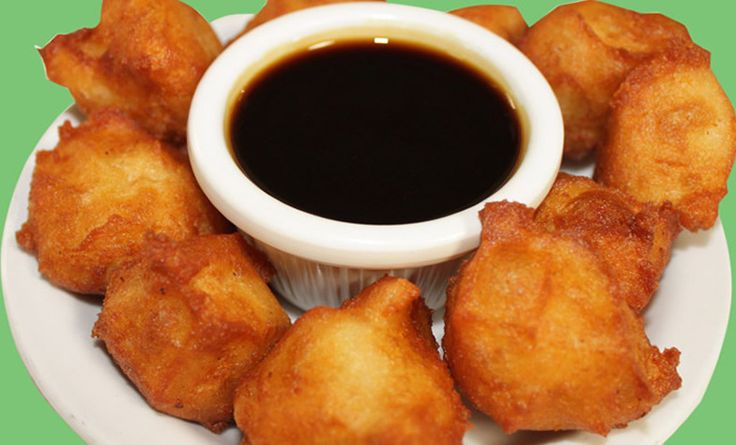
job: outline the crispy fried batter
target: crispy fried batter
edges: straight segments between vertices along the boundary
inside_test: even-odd
[[[106,285],[108,267],[123,257],[134,254],[144,245],[146,233],[153,232],[178,240],[201,234],[215,233],[229,230],[229,224],[206,199],[196,183],[186,156],[172,147],[155,140],[126,117],[116,112],[102,111],[91,115],[88,121],[74,129],[68,122],[60,128],[60,142],[53,151],[38,152],[30,191],[28,220],[17,234],[19,244],[37,255],[41,272],[53,283],[72,291],[86,294],[103,293]]]
[[[221,431],[232,419],[234,393],[242,376],[261,359],[290,325],[288,317],[259,274],[269,270],[261,258],[255,264],[249,248],[239,234],[196,237],[180,243],[152,239],[140,257],[117,268],[113,273],[101,313],[92,334],[102,340],[115,361],[155,409],[171,415],[198,422],[216,432]]]
[[[449,289],[444,341],[445,355],[459,388],[480,410],[489,415],[508,433],[520,430],[559,430],[582,429],[606,435],[611,428],[623,426],[646,413],[667,394],[681,385],[676,370],[680,352],[672,348],[660,353],[646,338],[642,322],[622,298],[601,262],[584,244],[560,234],[551,233],[539,223],[533,221],[533,210],[520,204],[489,203],[481,214],[483,225],[481,246],[472,259],[465,264]]]
[[[452,11],[450,13],[475,23],[498,35],[513,44],[517,44],[523,36],[528,27],[527,24],[518,9],[512,6],[494,5],[483,5],[468,7]]]
[[[565,154],[567,158],[576,159],[583,158],[601,143],[604,136],[610,99],[629,71],[641,61],[670,48],[693,45],[686,28],[677,22],[658,14],[643,14],[595,1],[584,1],[558,7],[531,27],[519,44],[520,48],[536,65],[545,76],[555,91],[561,106],[565,123]]]
[[[311,7],[340,3],[351,2],[376,1],[385,2],[385,0],[266,0],[266,4],[263,7],[252,19],[246,26],[245,30],[237,37],[239,37],[251,30],[264,23],[286,14]]]
[[[585,241],[595,254],[601,259],[614,278],[629,305],[638,312],[646,307],[657,287],[663,271],[669,260],[673,241],[681,230],[676,213],[669,204],[660,205],[642,204],[620,191],[597,184],[588,178],[571,176],[561,173],[549,194],[535,214],[535,220],[551,231],[559,231],[571,237]]]
[[[221,52],[222,46],[208,22],[190,7],[176,0],[103,0],[100,24],[95,29],[82,29],[71,34],[58,36],[40,51],[50,80],[69,88],[78,105],[87,113],[103,108],[120,108],[156,137],[182,142],[186,135],[186,123],[192,96],[201,77],[214,58]]]
[[[466,429],[468,412],[461,403],[445,365],[441,361],[430,328],[430,312],[420,297],[418,288],[404,279],[384,278],[344,304],[341,309],[317,308],[303,315],[264,360],[244,380],[237,392],[235,407],[236,423],[245,432],[244,444],[258,445],[301,444],[459,444]]]
[[[631,73],[614,97],[607,139],[601,150],[596,171],[596,179],[607,185],[621,189],[640,200],[661,203],[669,201],[679,213],[681,224],[690,230],[707,229],[713,226],[718,215],[718,205],[727,192],[727,182],[736,154],[736,118],[733,107],[710,68],[710,56],[706,51],[693,47],[688,50],[664,54],[639,67]]]

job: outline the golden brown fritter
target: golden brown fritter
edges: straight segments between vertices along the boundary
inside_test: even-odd
[[[630,70],[643,60],[670,48],[693,45],[686,28],[677,22],[658,14],[641,14],[598,1],[585,1],[558,7],[531,27],[519,44],[520,48],[535,64],[549,81],[559,100],[565,124],[565,157],[572,159],[582,159],[602,142],[611,98]]]
[[[289,319],[260,275],[270,268],[261,257],[255,256],[239,234],[195,237],[179,243],[152,239],[140,256],[116,269],[113,273],[101,313],[92,334],[103,341],[109,353],[154,409],[171,415],[198,422],[216,433],[232,421],[234,392],[243,375],[264,356],[290,325]]]
[[[605,266],[584,244],[560,234],[551,233],[541,224],[533,221],[534,210],[519,204],[502,202],[488,204],[481,214],[483,229],[480,248],[455,278],[448,292],[444,346],[446,359],[461,391],[483,412],[489,415],[509,434],[518,430],[586,430],[605,435],[613,427],[621,427],[645,414],[668,393],[681,385],[676,370],[680,352],[671,348],[662,353],[650,344],[644,332],[642,321],[627,304],[606,271]]]
[[[601,150],[596,170],[596,179],[607,185],[621,189],[639,200],[660,203],[670,201],[679,214],[681,224],[689,230],[707,229],[713,226],[718,215],[718,205],[727,192],[727,182],[736,154],[736,118],[733,107],[710,67],[710,55],[704,50],[694,47],[687,50],[664,54],[639,67],[631,73],[614,97],[607,139]]]
[[[528,28],[527,24],[517,8],[512,6],[494,5],[481,5],[468,7],[456,10],[449,13],[473,22],[483,27],[496,34],[515,45],[519,42]]]
[[[95,29],[82,29],[67,35],[60,35],[40,51],[50,80],[69,88],[79,107],[88,114],[105,107],[121,109],[155,137],[181,142],[185,139],[187,118],[193,94],[202,75],[223,47],[208,22],[193,9],[177,0],[103,0],[100,24]]]
[[[53,151],[42,151],[37,154],[29,198],[29,218],[17,235],[18,244],[37,255],[41,273],[54,284],[72,291],[85,294],[104,294],[109,267],[121,258],[137,253],[145,243],[146,233],[157,233],[178,240],[201,234],[219,233],[230,229],[229,223],[215,210],[198,187],[185,154],[153,138],[124,116],[112,110],[92,113],[88,121],[75,128],[67,121],[60,129],[60,142]]]
[[[237,392],[235,404],[235,420],[245,435],[244,444],[258,445],[351,444],[459,444],[469,424],[467,411],[461,403],[445,365],[440,359],[430,328],[430,312],[420,297],[418,288],[406,280],[385,277],[345,303],[340,309],[324,308],[313,309],[300,318],[270,353],[244,380]]]
[[[680,231],[677,214],[669,204],[658,205],[642,204],[620,191],[597,184],[588,178],[572,176],[561,173],[549,194],[537,210],[535,220],[553,232],[559,232],[585,242],[602,261],[615,280],[626,300],[633,309],[640,311],[648,304],[659,283],[662,274],[669,260],[673,241]]]
[[[385,2],[385,0],[266,0],[266,4],[262,8],[247,25],[245,29],[238,37],[264,23],[286,14],[311,7],[340,3],[351,2],[376,1]]]

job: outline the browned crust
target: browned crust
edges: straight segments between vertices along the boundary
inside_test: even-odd
[[[446,365],[440,360],[430,328],[431,322],[430,312],[420,297],[418,288],[406,280],[386,277],[369,287],[338,309],[324,308],[313,309],[301,317],[264,360],[244,380],[237,393],[235,407],[236,422],[245,434],[244,444],[256,445],[281,443],[302,444],[312,443],[317,436],[323,444],[364,444],[387,443],[418,444],[459,444],[468,426],[468,413],[454,389]]]
[[[253,261],[252,250],[238,234],[197,237],[178,243],[161,238],[151,239],[138,257],[119,266],[113,273],[100,316],[93,330],[93,336],[102,340],[115,361],[143,395],[152,407],[167,414],[198,422],[218,433],[231,422],[234,392],[242,376],[265,355],[290,325],[288,317],[259,275],[264,265]]]
[[[621,189],[640,200],[658,203],[671,202],[685,228],[693,231],[713,227],[718,215],[718,205],[727,192],[727,182],[736,154],[736,116],[729,100],[710,68],[710,54],[703,49],[691,47],[686,50],[671,51],[660,55],[632,71],[613,98],[607,138],[600,152],[594,178],[604,184]]]
[[[109,268],[119,261],[138,252],[144,246],[147,234],[162,234],[178,241],[198,234],[218,233],[231,230],[231,226],[207,200],[197,185],[185,154],[151,137],[128,118],[117,111],[104,110],[92,114],[86,122],[75,128],[68,121],[60,129],[60,142],[54,150],[38,152],[30,190],[28,220],[15,237],[21,246],[36,254],[41,273],[54,284],[75,292],[87,294],[104,293]]]
[[[535,64],[548,80],[558,97],[562,109],[566,133],[564,153],[567,159],[578,160],[584,158],[599,146],[605,136],[606,121],[609,111],[609,101],[630,70],[640,63],[659,53],[678,47],[687,47],[693,45],[686,28],[673,20],[658,14],[642,14],[597,1],[583,1],[558,7],[533,25],[519,43],[519,47]]]
[[[681,385],[676,369],[679,353],[673,349],[662,353],[647,341],[642,321],[627,304],[605,266],[585,244],[562,233],[555,233],[534,220],[534,210],[519,204],[502,202],[488,204],[481,213],[483,228],[481,245],[473,258],[462,267],[449,290],[445,316],[446,330],[443,342],[445,358],[460,389],[477,408],[490,416],[509,434],[519,430],[585,430],[603,435],[644,415],[667,394]]]
[[[548,196],[536,211],[535,220],[553,231],[559,231],[573,238],[583,241],[605,264],[616,280],[629,305],[638,312],[645,308],[659,285],[659,281],[670,258],[672,244],[681,230],[677,214],[669,203],[658,205],[640,203],[630,196],[618,190],[600,185],[590,179],[561,173]]]
[[[40,50],[50,80],[68,88],[80,108],[87,114],[106,108],[116,108],[124,112],[154,136],[178,143],[184,142],[186,135],[186,124],[190,103],[198,82],[211,62],[222,51],[222,46],[208,22],[190,7],[176,0],[103,0],[100,24],[94,29],[82,29],[70,34],[57,36],[45,47]]]

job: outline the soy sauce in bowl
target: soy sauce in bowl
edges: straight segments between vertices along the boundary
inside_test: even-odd
[[[331,43],[290,55],[272,64],[248,83],[230,113],[229,133],[231,149],[243,172],[262,190],[286,204],[309,213],[337,221],[377,225],[417,223],[444,217],[476,205],[500,189],[513,173],[520,155],[522,134],[518,116],[506,94],[490,79],[475,68],[449,55],[417,45],[381,38]]]

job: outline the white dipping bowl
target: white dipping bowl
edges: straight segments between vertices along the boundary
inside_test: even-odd
[[[520,118],[524,134],[520,158],[515,171],[502,188],[488,197],[486,201],[510,200],[536,207],[548,193],[560,167],[563,143],[563,125],[560,109],[553,92],[543,76],[521,52],[500,37],[466,20],[444,13],[416,7],[382,3],[347,3],[306,9],[280,17],[256,28],[231,44],[215,61],[203,78],[193,99],[188,126],[188,147],[193,170],[202,189],[215,206],[262,250],[267,254],[279,273],[272,283],[276,291],[304,310],[320,305],[337,306],[385,274],[408,278],[419,286],[428,305],[436,309],[444,304],[447,281],[465,257],[478,246],[481,227],[477,215],[483,203],[446,217],[424,222],[400,225],[372,225],[341,222],[310,214],[284,204],[259,188],[242,172],[229,148],[228,129],[231,109],[250,80],[264,69],[285,56],[331,40],[361,37],[386,37],[430,47],[477,67],[495,81],[508,95]]]

